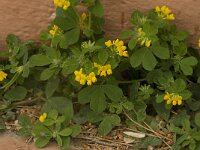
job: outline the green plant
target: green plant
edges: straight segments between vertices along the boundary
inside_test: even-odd
[[[59,147],[61,147],[65,149],[69,147],[71,137],[74,137],[78,135],[81,129],[79,125],[70,125],[70,124],[66,122],[66,117],[63,115],[59,115],[57,111],[55,110],[51,110],[48,114],[44,113],[40,116],[39,121],[38,121],[33,124],[31,123],[30,118],[26,117],[28,116],[21,115],[18,120],[19,120],[19,124],[20,124],[22,128],[19,129],[18,134],[24,136],[33,136],[36,140],[35,142],[36,146],[41,148],[47,145],[50,141],[52,139],[56,140],[57,143]]]
[[[35,43],[30,41],[22,42],[14,35],[8,35],[7,40],[8,52],[3,55],[9,57],[1,63],[0,81],[2,81],[0,106],[1,114],[5,114],[10,110],[19,106],[39,102],[42,106],[41,112],[44,113],[35,124],[31,125],[29,119],[23,116],[19,117],[19,122],[22,127],[18,132],[23,135],[31,135],[35,137],[37,146],[42,147],[46,145],[50,139],[55,139],[60,147],[66,148],[69,144],[70,137],[79,134],[80,128],[77,124],[88,122],[98,125],[98,132],[103,135],[108,134],[115,126],[119,126],[125,122],[129,125],[134,125],[138,129],[148,134],[150,132],[154,137],[146,137],[137,148],[147,148],[151,140],[154,141],[152,146],[158,146],[164,143],[170,148],[179,149],[187,145],[191,150],[199,148],[199,115],[198,111],[200,107],[199,92],[200,87],[197,82],[199,77],[199,56],[195,54],[193,49],[188,47],[186,41],[188,35],[186,32],[178,30],[175,25],[168,21],[176,19],[170,9],[165,6],[150,10],[148,14],[144,15],[138,11],[133,12],[131,20],[133,26],[130,30],[121,32],[120,38],[128,41],[127,45],[121,40],[105,40],[102,28],[104,21],[103,14],[104,16],[103,7],[98,0],[85,0],[81,1],[77,0],[53,0],[57,7],[56,13],[56,17],[53,22],[47,30],[41,33],[41,43]],[[158,115],[167,125],[163,129],[168,133],[172,134],[176,138],[173,140],[157,132],[158,128],[159,122],[154,119]],[[86,7],[87,11],[79,14],[76,8],[77,4]],[[191,112],[195,113],[195,122],[190,113]],[[180,122],[180,114],[184,119]],[[166,142],[170,140],[171,146]],[[176,115],[170,113],[174,111]]]

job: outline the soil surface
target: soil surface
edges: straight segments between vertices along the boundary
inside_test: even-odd
[[[51,142],[48,146],[42,149],[37,148],[33,142],[29,144],[26,141],[27,139],[20,137],[13,133],[1,133],[0,136],[0,150],[59,150],[61,149],[57,147],[56,143]],[[73,142],[72,145],[71,145],[69,150],[82,150],[82,148],[81,147],[77,147],[73,145],[75,144]]]

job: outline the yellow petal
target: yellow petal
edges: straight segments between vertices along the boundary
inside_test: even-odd
[[[159,6],[156,6],[155,11],[156,12],[160,12],[161,10]]]
[[[178,100],[178,105],[181,105],[182,104],[182,100]]]
[[[150,46],[151,42],[151,40],[147,40],[145,43],[145,46],[148,47]]]
[[[169,99],[168,101],[167,99],[167,104],[171,104],[172,101]]]
[[[175,20],[174,14],[169,14],[171,15],[167,15],[167,19],[170,20]]]
[[[107,47],[111,47],[113,45],[110,39],[109,41],[105,42],[105,44]]]
[[[110,69],[108,69],[107,72],[108,75],[111,75],[112,74],[112,70]]]
[[[172,103],[172,105],[176,105],[177,103],[177,101],[173,100]]]
[[[144,45],[145,41],[146,40],[142,40],[140,44],[140,45]]]
[[[123,54],[124,57],[128,57],[128,51],[124,51]]]

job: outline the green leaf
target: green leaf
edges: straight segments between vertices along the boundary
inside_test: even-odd
[[[103,88],[104,92],[108,98],[115,102],[119,102],[121,99],[123,95],[122,89],[117,86],[113,85],[107,85],[109,84],[103,86]]]
[[[148,148],[149,145],[154,146],[160,146],[162,144],[162,140],[158,138],[154,137],[147,137],[139,143],[139,148]]]
[[[58,123],[63,123],[64,122],[66,117],[64,116],[59,116],[56,121]]]
[[[61,53],[60,55],[60,51],[52,47],[49,47],[45,45],[45,46],[40,47],[43,49],[44,49],[47,56],[52,59],[60,59]]]
[[[186,85],[186,84],[184,80],[182,79],[176,79],[174,83],[173,83],[171,87],[168,88],[171,88],[167,91],[170,91],[178,93],[183,91],[184,89],[185,91]]]
[[[91,100],[91,96],[92,94],[95,90],[95,88],[89,86],[81,90],[78,94],[78,102],[81,104],[85,104],[90,102]]]
[[[164,94],[156,96],[156,102],[159,103],[163,102]]]
[[[80,134],[81,130],[81,126],[77,124],[70,126],[71,130],[72,128],[72,132],[71,136],[74,137],[75,137]]]
[[[198,62],[196,58],[192,56],[185,58],[182,59],[180,63],[180,67],[184,74],[185,75],[192,75],[193,71],[193,68],[192,67],[196,65]]]
[[[59,16],[55,18],[54,23],[55,25],[59,26],[60,29],[66,31],[70,30],[78,26],[78,24],[75,19],[71,16],[61,17],[60,18]]]
[[[151,51],[147,48],[142,48],[138,50],[134,53],[133,54],[130,59],[130,62],[133,68],[135,68],[139,66],[141,63],[143,66],[143,68],[149,71],[153,70],[155,67],[157,63],[157,61]]]
[[[68,136],[72,134],[73,130],[70,128],[66,128],[64,129],[58,133],[59,135],[64,136]]]
[[[4,121],[0,116],[0,130],[2,130],[6,129],[5,122]]]
[[[124,103],[123,104],[124,109],[125,109],[129,111],[133,110],[134,106],[132,102],[128,101],[127,101]]]
[[[134,109],[135,111],[137,116],[137,120],[140,121],[144,121],[144,120],[146,117],[146,111],[147,105],[142,101],[136,101],[132,104],[134,104]]]
[[[28,77],[30,72],[29,65],[28,63],[24,65],[23,70],[22,76],[25,78],[27,78]]]
[[[40,80],[44,81],[47,80],[53,76],[56,71],[55,69],[51,68],[48,68],[44,69],[40,75]]]
[[[196,125],[200,127],[200,113],[196,113],[195,117],[195,121]]]
[[[93,111],[97,113],[101,113],[105,110],[107,105],[106,98],[104,94],[103,88],[101,86],[95,87],[94,86],[92,87],[96,89],[95,90],[93,93],[90,93],[91,99],[90,103],[90,107]]]
[[[178,94],[181,96],[182,96],[183,100],[189,100],[187,99],[191,98],[192,94],[189,90],[184,90]],[[196,103],[197,105],[199,104],[197,103]],[[190,106],[189,105],[189,107],[190,107]]]
[[[178,39],[180,41],[184,40],[188,37],[188,33],[183,31],[180,31],[176,33],[176,39]]]
[[[127,31],[122,31],[120,34],[120,39],[126,39],[130,37],[131,35],[132,37],[133,31],[131,30],[125,30]]]
[[[79,67],[79,62],[77,58],[69,58],[63,62],[63,67],[62,65],[63,70],[62,68],[62,72],[65,76],[66,73],[66,75],[71,74]]]
[[[58,116],[58,111],[54,109],[52,110],[50,110],[48,114],[48,118],[50,118],[54,120],[56,120]]]
[[[95,1],[95,5],[94,5],[89,8],[90,12],[96,16],[96,17],[100,17],[100,18],[104,16],[104,11],[103,7],[100,2],[101,1],[97,0]]]
[[[41,66],[49,65],[52,61],[49,57],[46,56],[41,54],[36,54],[38,55],[32,55],[29,60],[29,65],[30,67]]]
[[[39,136],[43,135],[51,137],[52,135],[52,133],[49,129],[39,122],[35,124],[34,125],[32,129],[32,133],[37,136]]]
[[[38,148],[43,148],[44,147],[49,143],[50,139],[49,137],[40,137],[36,139],[35,144]]]
[[[62,137],[62,149],[69,149],[70,143],[70,137]]]
[[[130,58],[130,62],[133,68],[135,68],[139,66],[140,65],[141,65],[143,58],[143,54],[145,51],[145,49],[140,49],[136,51],[135,51],[131,57]]]
[[[91,122],[92,123],[97,123],[103,120],[104,118],[104,117],[103,113],[101,113],[99,114],[93,111],[89,111],[91,112],[88,112],[87,117],[87,121]]]
[[[25,99],[25,98],[27,94],[27,89],[21,86],[17,86],[13,88],[6,92],[4,96],[5,98],[11,101],[20,101],[24,99]]]
[[[184,56],[187,52],[187,46],[185,42],[181,42],[179,45],[174,47],[174,53],[180,56]]]
[[[44,106],[43,105],[42,112],[48,112],[53,109],[57,110],[59,114],[61,114],[65,116],[66,117],[66,121],[70,121],[73,117],[73,108],[72,101],[65,97],[51,97],[51,99],[50,97]]]
[[[18,121],[19,125],[23,127],[26,127],[31,125],[31,121],[29,117],[27,115],[23,115],[23,114],[19,116]]]
[[[59,85],[60,81],[61,80],[57,77],[54,77],[50,79],[47,83],[45,90],[45,94],[47,98],[51,97],[55,92]]]
[[[100,63],[103,65],[105,64],[109,56],[107,51],[105,48],[104,50],[100,50],[98,53],[98,58]]]
[[[159,58],[162,59],[166,59],[170,58],[169,49],[160,45],[157,43],[153,44],[153,45],[150,49],[154,54],[155,55]]]
[[[134,49],[137,44],[137,41],[135,37],[132,37],[129,42],[128,45],[129,49],[132,50]]]
[[[57,134],[56,140],[59,147],[63,146],[62,145],[62,138],[58,135]]]
[[[182,111],[175,116],[172,117],[169,121],[169,123],[174,125],[177,126],[183,126],[184,122],[187,122],[184,120],[188,120],[189,122],[189,117],[190,119],[189,114],[188,116],[185,110]]]
[[[170,110],[169,110],[165,108],[165,104],[163,103],[159,103],[153,102],[153,106],[156,111],[161,118],[167,121],[168,121],[170,114]]]
[[[153,70],[155,67],[157,63],[157,61],[152,53],[148,50],[147,49],[143,56],[143,59],[142,64],[144,68],[145,69],[149,71]]]
[[[52,126],[55,122],[54,120],[50,119],[46,118],[48,119],[44,119],[46,120],[42,123],[45,125],[48,127],[48,126]]]
[[[30,137],[31,136],[31,132],[30,129],[26,128],[21,128],[17,131],[17,135],[24,137]]]
[[[98,131],[100,134],[105,136],[106,135],[112,130],[114,126],[119,126],[120,122],[121,121],[119,116],[114,114],[112,115],[106,116],[100,124],[98,130]]]
[[[78,42],[80,34],[80,28],[75,28],[73,29],[68,31],[61,37],[60,46],[62,48],[67,49],[68,47],[69,46],[76,43],[77,42]]]

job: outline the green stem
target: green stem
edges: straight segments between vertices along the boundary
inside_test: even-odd
[[[92,15],[90,11],[89,12],[89,30],[91,30],[91,23]]]
[[[42,98],[38,97],[37,98],[29,100],[22,101],[13,103],[12,106],[12,107],[21,106],[30,105],[38,101],[38,100],[42,100],[40,99]]]
[[[119,85],[120,84],[131,84],[132,83],[145,81],[147,79],[139,79],[137,80],[122,81],[117,81]]]
[[[16,73],[15,74],[9,82],[7,83],[2,87],[0,89],[4,89],[5,92],[18,78],[21,74],[21,71],[20,73],[18,72]]]

